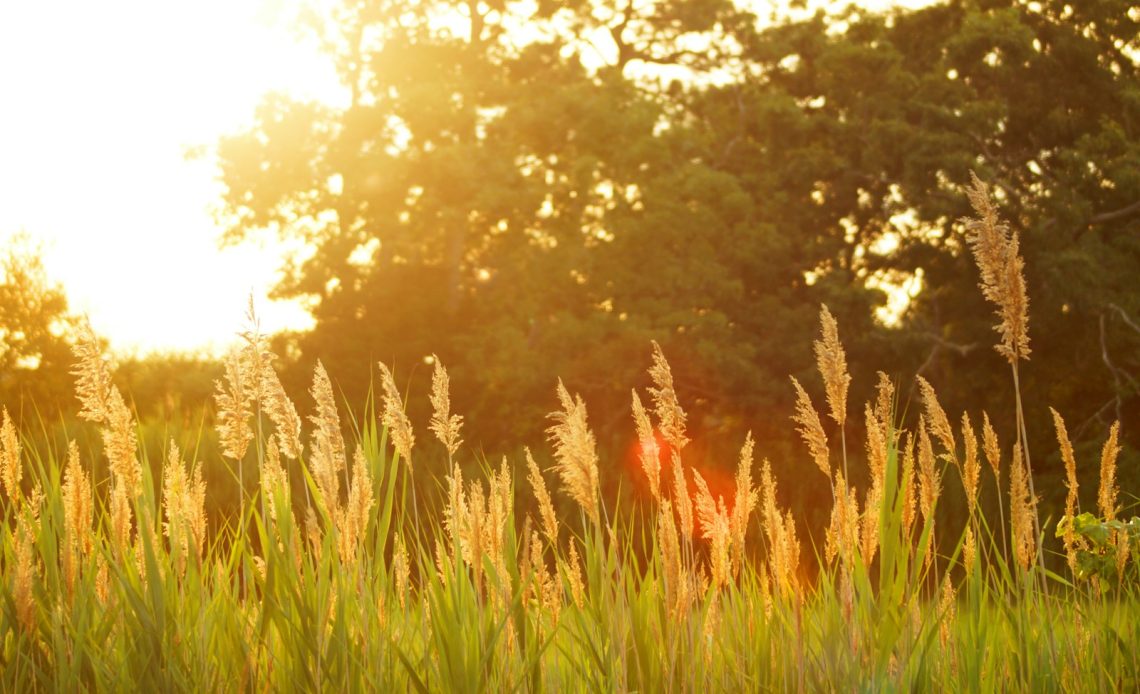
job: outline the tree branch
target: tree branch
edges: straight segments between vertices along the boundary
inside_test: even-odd
[[[1131,204],[1119,209],[1094,215],[1088,222],[1089,226],[1106,224],[1126,218],[1140,213],[1140,199]]]

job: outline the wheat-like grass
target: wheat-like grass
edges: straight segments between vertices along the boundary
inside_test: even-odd
[[[429,428],[444,446],[448,453],[449,457],[453,457],[462,443],[460,436],[463,419],[460,415],[451,414],[450,409],[449,377],[446,370],[437,356],[433,354],[433,372],[430,399],[433,409],[433,413],[429,424]]]
[[[649,390],[654,405],[662,435],[675,451],[680,451],[689,441],[686,435],[686,414],[680,405],[675,390],[671,369],[660,346],[654,340],[653,345],[652,365],[648,371],[654,385]]]
[[[1036,541],[1034,529],[1035,499],[1031,498],[1027,484],[1020,443],[1016,442],[1013,448],[1010,470],[1010,508],[1011,532],[1015,557],[1023,570],[1028,570],[1036,560]]]
[[[524,448],[528,469],[528,480],[531,485],[538,507],[542,530],[548,541],[552,546],[556,546],[558,542],[558,525],[551,497],[548,491],[541,471],[534,459],[529,448]]]
[[[661,498],[660,483],[660,447],[658,443],[648,414],[643,405],[637,391],[632,390],[632,411],[639,443],[638,455],[647,478],[651,494],[659,502]]]
[[[380,370],[383,398],[383,405],[381,418],[384,425],[387,429],[398,454],[410,469],[411,463],[411,451],[414,445],[414,435],[410,421],[404,410],[403,400],[395,383],[392,371],[381,361],[378,365]],[[451,426],[450,421],[447,426]]]
[[[313,382],[310,392],[316,404],[316,413],[309,417],[313,427],[310,460],[313,477],[321,494],[322,501],[332,516],[339,507],[340,474],[347,468],[345,445],[341,433],[340,420],[330,380],[322,363],[318,360],[314,368]]]
[[[1100,483],[1098,493],[1098,506],[1103,519],[1110,521],[1115,520],[1117,512],[1117,498],[1119,490],[1116,483],[1116,463],[1120,448],[1118,442],[1120,423],[1115,421],[1110,430],[1108,438],[1103,446],[1100,464]]]
[[[2,411],[3,422],[0,426],[0,482],[10,502],[18,507],[23,494],[20,485],[23,467],[21,452],[21,445],[18,434],[6,406]]]
[[[336,517],[338,548],[342,563],[352,566],[355,562],[357,548],[366,535],[373,504],[373,487],[368,464],[362,447],[358,445],[355,449],[353,458],[352,477],[348,493],[348,499],[344,507],[338,511]]]
[[[931,433],[938,439],[944,450],[949,462],[958,464],[956,445],[952,427],[946,414],[938,400],[935,390],[926,379],[920,375],[916,377],[919,384],[926,416],[926,420]]]
[[[596,524],[600,523],[598,504],[599,487],[598,472],[598,461],[594,436],[588,427],[586,406],[581,397],[572,397],[560,379],[557,386],[557,394],[562,409],[547,415],[555,423],[546,431],[553,445],[556,463],[555,468],[559,473],[565,490],[581,507],[590,519]]]
[[[62,548],[65,579],[69,593],[73,592],[80,562],[91,553],[94,547],[94,504],[92,487],[88,476],[82,467],[77,443],[72,439],[68,445],[67,461],[61,488],[64,511],[64,527],[66,538],[66,549]]]
[[[689,491],[689,487],[686,477],[685,468],[677,451],[673,450],[671,457],[673,476],[673,496],[680,525],[679,530],[683,538],[692,539],[694,534],[694,511],[692,498]]]
[[[229,352],[224,360],[225,370],[225,379],[216,381],[217,429],[223,452],[228,457],[236,461],[243,459],[249,445],[255,438],[249,422],[252,415],[251,404],[251,395],[256,393],[257,372],[250,372],[248,363],[241,350],[235,349]]]
[[[813,343],[818,369],[823,380],[831,418],[842,428],[846,420],[846,407],[848,390],[851,380],[847,368],[845,352],[839,340],[837,323],[826,305],[821,305],[820,314],[821,338]]]
[[[1028,331],[1028,300],[1023,272],[1024,262],[1020,255],[1018,235],[1000,221],[986,185],[975,174],[971,174],[971,185],[966,192],[977,217],[965,221],[969,242],[981,275],[980,287],[985,298],[998,306],[996,312],[1000,320],[995,330],[1001,334],[1001,340],[994,348],[1011,363],[1028,358],[1030,354]]]
[[[759,495],[752,483],[752,472],[754,444],[751,432],[748,432],[740,452],[735,480],[735,490],[729,525],[733,552],[733,576],[737,575],[743,566],[745,559],[745,543],[749,518],[759,502]]]
[[[810,398],[797,379],[790,377],[797,394],[795,413],[792,418],[797,425],[797,429],[808,448],[815,464],[829,479],[832,475],[829,459],[828,441],[818,414],[811,402]]]

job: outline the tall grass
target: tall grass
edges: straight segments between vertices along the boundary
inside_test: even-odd
[[[838,447],[829,438],[805,386],[794,382],[798,400],[793,419],[832,498],[831,522],[824,537],[804,538],[794,509],[785,508],[768,460],[757,465],[750,435],[741,446],[734,486],[726,499],[686,460],[686,419],[664,352],[653,344],[649,392],[631,397],[640,458],[650,493],[644,503],[625,513],[599,493],[599,459],[584,402],[559,381],[548,430],[554,464],[544,471],[528,450],[524,460],[463,466],[462,418],[450,412],[447,372],[435,359],[429,443],[417,442],[390,371],[382,365],[381,400],[345,423],[323,365],[314,373],[308,447],[302,439],[305,425],[282,390],[254,316],[217,389],[222,453],[239,469],[239,514],[212,528],[206,521],[202,462],[190,462],[172,439],[157,466],[138,445],[137,426],[90,332],[77,347],[77,389],[86,419],[102,433],[103,456],[84,461],[76,444],[65,453],[31,445],[4,412],[0,438],[0,562],[0,687],[5,691],[145,690],[512,691],[1122,690],[1140,687],[1138,572],[1129,557],[1140,523],[1118,520],[1115,428],[1102,453],[1099,514],[1079,513],[1074,457],[1060,414],[1053,415],[1071,493],[1054,550],[1037,513],[1022,410],[994,414],[1016,422],[1017,440],[1002,446],[985,414],[980,441],[968,414],[955,426],[925,380],[917,425],[903,428],[894,385],[880,374],[877,398],[863,407],[868,486],[855,489],[848,466],[848,368],[837,325],[824,306],[815,353]],[[1000,310],[1001,352],[1014,366],[1028,353],[1027,313],[1016,240],[998,222],[980,182],[974,182],[975,242],[984,289]],[[436,513],[421,516],[414,498],[417,446],[441,446],[450,471],[437,485]],[[934,522],[947,485],[960,486],[967,504],[967,526],[951,533]],[[996,519],[981,513],[982,458],[1006,498]],[[1043,552],[1064,551],[1070,573],[1047,573]],[[557,517],[551,489],[572,499],[576,513]],[[812,577],[803,568],[810,552],[821,569]]]

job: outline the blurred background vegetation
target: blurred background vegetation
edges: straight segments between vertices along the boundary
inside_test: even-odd
[[[901,385],[903,414],[916,412],[912,377],[919,372],[933,384],[951,417],[988,411],[1004,441],[1013,439],[1013,395],[1007,362],[993,351],[995,318],[981,296],[960,219],[969,212],[964,187],[972,170],[994,186],[1003,216],[1021,237],[1030,297],[1031,360],[1021,372],[1043,518],[1056,517],[1065,493],[1047,406],[1064,414],[1090,480],[1109,424],[1122,422],[1121,487],[1140,490],[1140,51],[1140,6],[1123,0],[956,0],[878,14],[856,7],[757,17],[757,6],[723,0],[344,2],[330,15],[298,17],[298,27],[333,55],[350,98],[341,109],[269,95],[258,110],[254,127],[217,142],[227,243],[271,234],[308,250],[290,258],[278,295],[306,300],[317,323],[313,331],[275,336],[284,383],[305,413],[313,364],[321,358],[348,405],[362,412],[377,359],[393,365],[416,425],[426,427],[431,353],[450,370],[454,410],[466,416],[465,440],[480,457],[541,445],[557,376],[583,395],[610,467],[602,472],[606,493],[641,493],[633,470],[629,390],[646,385],[651,339],[668,354],[694,439],[689,458],[710,477],[732,467],[745,431],[753,431],[760,457],[770,457],[788,501],[811,523],[825,523],[829,497],[791,427],[793,374],[822,402],[811,349],[821,301],[836,315],[853,373],[852,404],[868,398],[880,368]],[[5,255],[0,288],[0,401],[24,421],[34,415],[48,437],[74,427],[68,344],[77,321],[27,245]],[[212,391],[221,367],[207,356],[121,357],[117,376],[156,443],[173,431],[212,452]],[[226,505],[222,481],[231,470],[210,471],[211,504]],[[437,453],[426,442],[417,453],[428,471]]]

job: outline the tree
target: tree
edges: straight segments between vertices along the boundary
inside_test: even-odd
[[[40,251],[32,245],[26,236],[18,236],[10,243],[0,263],[0,399],[14,416],[30,408],[46,411],[67,406],[71,400],[71,338],[78,320],[69,313],[66,296],[60,286],[49,281],[44,269]]]
[[[347,3],[321,34],[340,67],[349,105],[334,109],[273,97],[262,105],[255,127],[219,143],[231,239],[267,230],[311,243],[315,255],[294,267],[279,292],[312,299],[318,328],[293,340],[305,367],[321,355],[352,401],[361,401],[366,377],[348,370],[383,358],[414,383],[412,406],[424,416],[427,370],[415,366],[437,352],[452,372],[456,403],[488,448],[539,437],[557,374],[586,396],[604,441],[629,442],[627,387],[641,383],[652,337],[670,354],[683,401],[689,404],[698,454],[715,459],[707,434],[725,434],[728,449],[747,428],[794,480],[791,436],[789,372],[813,386],[811,347],[820,302],[830,305],[856,372],[851,401],[867,397],[877,367],[908,384],[917,370],[935,382],[949,411],[1010,411],[1005,362],[990,351],[992,319],[980,293],[959,220],[969,212],[963,188],[972,170],[996,185],[1003,214],[1021,235],[1030,287],[1033,361],[1024,373],[1030,421],[1048,422],[1046,404],[1088,424],[1083,433],[1096,440],[1097,417],[1129,419],[1138,406],[1140,297],[1129,278],[1140,276],[1140,113],[1136,8],[1123,1],[956,0],[915,11],[870,14],[851,8],[763,28],[729,2],[694,3],[543,2],[529,9],[498,3]],[[922,288],[890,329],[874,318],[889,298],[884,287],[907,278],[920,278]],[[1032,432],[1034,451],[1053,450],[1046,425]]]

